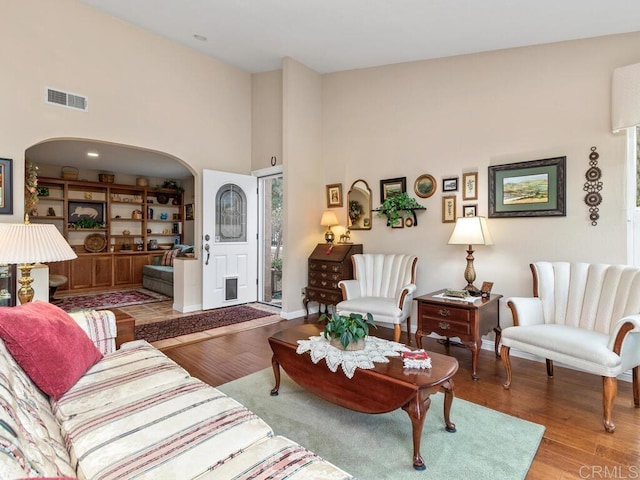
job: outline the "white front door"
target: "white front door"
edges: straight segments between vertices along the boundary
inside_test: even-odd
[[[203,170],[203,239],[202,306],[203,310],[257,301],[257,177],[210,170]]]

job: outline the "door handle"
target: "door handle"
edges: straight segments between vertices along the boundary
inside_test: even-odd
[[[204,248],[207,253],[206,259],[205,262],[205,266],[208,265],[210,256],[210,248],[209,244],[205,244]]]

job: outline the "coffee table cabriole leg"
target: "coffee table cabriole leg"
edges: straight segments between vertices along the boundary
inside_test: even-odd
[[[436,392],[439,388],[420,390],[411,401],[402,407],[408,414],[412,423],[413,449],[413,469],[421,471],[427,468],[420,453],[422,432],[427,412],[431,404],[430,395]],[[445,429],[452,433],[456,431],[455,424],[450,421],[450,411],[454,396],[453,384],[453,380],[448,380],[440,386],[444,391],[445,396],[444,403],[444,409]]]
[[[274,373],[275,380],[275,384],[274,388],[270,391],[270,395],[273,396],[277,396],[278,394],[280,383],[281,378],[280,373],[280,367],[279,363],[276,358],[274,354],[272,357],[272,366]]]

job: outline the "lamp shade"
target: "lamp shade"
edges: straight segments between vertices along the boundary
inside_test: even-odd
[[[338,225],[339,223],[336,214],[332,211],[324,211],[321,220],[321,226],[325,226],[329,227],[331,226]]]
[[[612,130],[614,133],[622,129],[640,125],[640,63],[614,69],[612,83],[612,98],[611,103],[612,113]]]
[[[478,245],[493,245],[493,241],[487,226],[486,218],[482,217],[461,217],[456,220],[455,227],[447,244]]]
[[[0,264],[21,264],[62,261],[77,258],[76,254],[58,230],[54,224],[39,224],[22,223],[18,224],[0,224]]]

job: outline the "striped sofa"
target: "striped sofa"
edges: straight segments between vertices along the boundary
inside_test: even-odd
[[[352,477],[291,440],[276,435],[266,423],[246,408],[220,391],[194,378],[158,350],[143,341],[130,342],[115,350],[115,319],[111,312],[104,311],[72,315],[105,354],[103,358],[86,372],[73,387],[55,401],[39,390],[9,353],[4,343],[0,339],[0,479],[44,477],[91,479],[236,479],[265,478],[315,479],[346,479]]]

